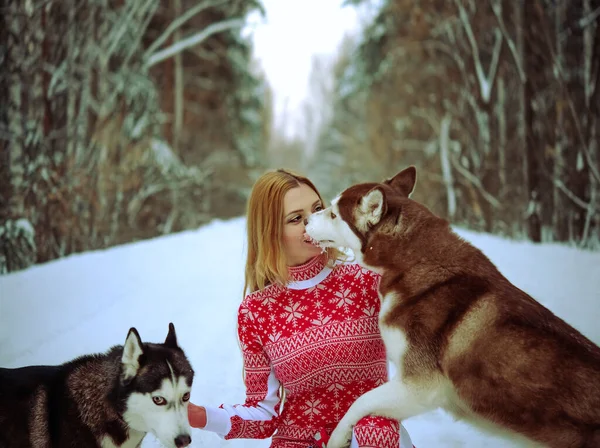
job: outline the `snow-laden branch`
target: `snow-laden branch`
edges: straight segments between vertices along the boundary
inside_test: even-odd
[[[165,60],[185,50],[202,42],[212,35],[225,30],[231,29],[240,28],[244,25],[244,21],[241,19],[232,19],[216,23],[210,25],[200,32],[176,43],[154,54],[147,59],[146,68],[149,68],[156,64]]]
[[[518,50],[514,41],[509,35],[506,26],[502,17],[501,4],[496,1],[498,0],[490,0],[493,11],[496,17],[501,31],[503,36],[506,41],[510,51],[514,59],[519,76],[522,83],[526,83],[526,77],[522,62]]]
[[[593,11],[591,12],[586,16],[580,19],[579,24],[580,28],[585,28],[591,25],[594,21],[600,17],[600,6]]]
[[[490,102],[492,90],[499,63],[499,59],[502,46],[502,33],[497,29],[495,29],[496,39],[488,74],[486,75],[482,66],[478,47],[470,22],[468,15],[463,6],[460,0],[454,0],[459,10],[459,15],[471,47],[473,59],[481,94],[482,100],[487,104]]]
[[[417,117],[424,119],[431,127],[436,133],[440,134],[441,132],[440,123],[436,120],[433,117],[429,112],[421,108],[411,108],[411,114]]]
[[[461,165],[456,159],[456,157],[451,156],[450,159],[454,168],[467,180],[474,186],[479,190],[485,200],[496,209],[502,209],[501,205],[499,201],[485,189],[479,178],[477,177],[468,170]],[[458,141],[453,143],[458,144]]]
[[[147,0],[143,5],[135,2],[126,15],[122,15],[117,31],[110,34],[109,38],[111,42],[103,56],[106,61],[108,61],[120,43],[125,33],[133,21],[134,17],[139,10],[143,12],[139,15],[144,15],[153,9],[155,0]],[[142,35],[145,31],[145,28],[139,31]]]
[[[455,63],[461,74],[463,80],[467,85],[468,81],[468,77],[465,66],[464,62],[459,56],[457,52],[455,47],[447,44],[443,42],[435,40],[427,40],[416,43],[419,45],[432,48],[433,49],[438,50],[449,56]],[[453,39],[453,33],[449,33],[450,39]]]
[[[587,203],[578,197],[577,195],[567,188],[565,184],[561,180],[557,178],[553,178],[553,182],[556,187],[561,191],[575,204],[585,210],[587,210],[593,206],[593,202]]]
[[[193,17],[206,9],[224,4],[227,1],[217,1],[213,2],[202,2],[189,9],[184,13],[173,21],[166,29],[148,48],[146,52],[146,57],[149,58],[171,35],[176,30]]]

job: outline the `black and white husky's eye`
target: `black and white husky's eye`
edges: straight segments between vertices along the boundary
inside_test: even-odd
[[[185,402],[189,401],[190,397],[190,393],[188,392],[184,394],[182,398],[183,402]]]
[[[152,399],[155,405],[161,406],[166,405],[167,402],[166,399],[160,396],[153,396]]]
[[[338,215],[334,215],[336,214],[332,212],[330,213],[331,219],[335,219],[337,216]]]

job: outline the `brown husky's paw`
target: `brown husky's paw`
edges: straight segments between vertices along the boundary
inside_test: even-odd
[[[351,441],[352,433],[352,428],[342,424],[342,422],[340,422],[332,433],[330,438],[326,445],[326,448],[345,448],[349,447]]]

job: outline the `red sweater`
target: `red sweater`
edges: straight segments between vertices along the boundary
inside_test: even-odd
[[[332,269],[324,265],[324,256],[317,256],[305,265],[289,269],[292,281],[286,288],[276,284],[246,296],[239,307],[238,330],[243,356],[247,394],[244,405],[223,405],[219,408],[207,408],[207,428],[226,438],[267,438],[273,436],[272,448],[306,447],[312,444],[315,434],[320,431],[330,432],[359,395],[387,381],[388,377],[385,348],[378,329],[378,315],[380,303],[377,291],[379,279],[378,275],[355,264],[338,264]],[[361,431],[370,431],[370,426],[379,428],[378,438],[386,438],[388,432],[393,436],[390,443],[379,440],[376,445],[398,448],[398,423],[383,419],[372,419]],[[282,407],[280,391],[281,384],[285,390],[285,399]]]

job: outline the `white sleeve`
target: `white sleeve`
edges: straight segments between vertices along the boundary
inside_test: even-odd
[[[278,416],[277,407],[280,402],[280,398],[278,394],[280,384],[275,375],[272,368],[268,378],[268,389],[266,395],[253,406],[245,405],[223,405],[220,407],[206,407],[207,421],[206,425],[204,429],[214,432],[224,438],[231,430],[231,418],[237,416],[246,421],[268,421]]]

